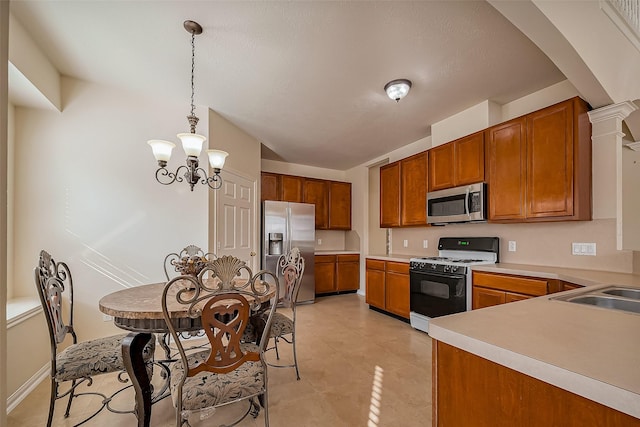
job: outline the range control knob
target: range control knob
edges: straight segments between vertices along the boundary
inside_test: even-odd
[[[435,264],[430,264],[430,266],[432,270],[436,270],[437,269],[437,265]]]
[[[452,273],[457,271],[458,270],[458,266],[451,266],[450,270]]]
[[[451,266],[449,265],[444,265],[443,270],[445,272],[449,272],[451,268]]]

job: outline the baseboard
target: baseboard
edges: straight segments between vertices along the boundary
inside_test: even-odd
[[[51,366],[49,362],[39,370],[26,382],[15,391],[7,400],[7,415],[23,400],[44,380],[49,377]]]

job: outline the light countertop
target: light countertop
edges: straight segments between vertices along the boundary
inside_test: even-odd
[[[347,255],[351,254],[352,255],[359,255],[360,253],[359,251],[343,250],[315,250],[315,255]]]
[[[475,266],[474,270],[560,279],[588,287],[574,290],[432,319],[429,325],[429,335],[433,338],[584,397],[640,419],[640,315],[556,300],[559,295],[578,294],[610,284],[626,285],[640,288],[640,275],[512,264],[497,264],[492,266]]]
[[[540,266],[521,264],[498,263],[493,265],[483,265],[473,266],[472,270],[507,274],[511,274],[544,278],[559,279],[584,286],[590,286],[598,284],[611,284],[630,285],[640,287],[640,275],[634,274],[590,270]]]
[[[386,261],[403,262],[408,263],[410,259],[415,257],[415,255],[404,255],[390,254],[386,255],[375,254],[371,255],[366,255],[366,259],[367,258],[382,260]]]

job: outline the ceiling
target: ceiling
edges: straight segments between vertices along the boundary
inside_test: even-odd
[[[166,97],[168,102],[185,102],[185,116],[189,111],[191,50],[190,35],[183,28],[184,19],[199,21],[205,31],[195,39],[195,103],[211,108],[263,143],[263,157],[306,165],[345,170],[430,135],[430,125],[487,99],[503,104],[565,79],[556,66],[528,39],[486,1],[334,1],[283,2],[269,1],[37,1],[11,0],[11,10],[61,74],[88,81]],[[410,94],[397,104],[382,91],[385,83],[396,78],[407,78],[414,82]]]

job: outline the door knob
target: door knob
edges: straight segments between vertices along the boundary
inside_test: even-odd
[[[252,251],[250,252],[250,256],[256,256],[256,252]]]

